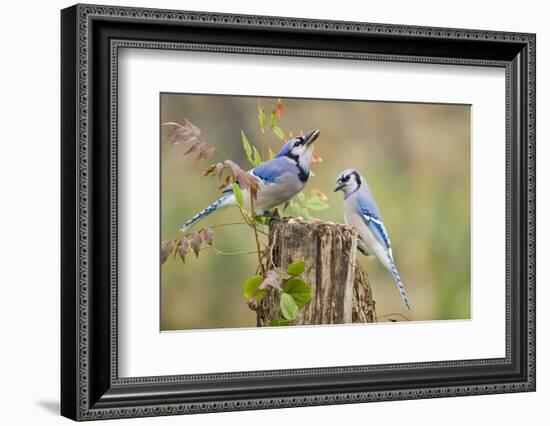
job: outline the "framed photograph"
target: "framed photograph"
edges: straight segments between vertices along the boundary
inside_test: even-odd
[[[62,342],[61,413],[74,421],[528,391],[535,391],[535,35],[502,32],[84,5],[77,5],[61,11],[62,83]]]

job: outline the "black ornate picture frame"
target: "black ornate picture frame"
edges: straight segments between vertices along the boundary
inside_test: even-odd
[[[62,84],[62,268],[61,301],[62,313],[61,414],[75,420],[84,420],[240,410],[529,391],[535,391],[535,34],[517,33],[222,14],[86,5],[76,5],[61,12]],[[506,72],[506,206],[506,338],[505,358],[419,363],[374,365],[173,376],[120,378],[118,374],[117,277],[117,60],[120,47],[206,51],[363,60],[501,67]]]

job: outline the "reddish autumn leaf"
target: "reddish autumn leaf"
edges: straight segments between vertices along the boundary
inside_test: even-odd
[[[216,174],[221,178],[224,170],[229,170],[229,176],[226,176],[221,187],[224,188],[231,183],[237,182],[241,190],[250,190],[252,195],[255,196],[255,192],[259,189],[259,183],[257,178],[253,175],[241,169],[240,166],[231,160],[227,160],[210,166],[203,171],[203,175],[206,176]]]
[[[202,132],[201,131],[198,127],[194,125],[186,118],[184,120],[184,127],[192,132],[192,134],[198,136],[196,137],[200,137]]]
[[[183,263],[185,263],[185,257],[189,249],[189,243],[186,237],[182,238],[178,247],[177,252]]]
[[[185,152],[184,150],[183,156],[189,155],[193,153],[198,152],[200,149],[198,145],[203,142],[198,142],[200,143],[195,143],[190,146]]]
[[[321,201],[324,202],[328,201],[328,197],[322,192],[318,190],[314,189],[310,191],[310,195],[313,196],[314,196]]]
[[[215,174],[219,177],[217,178],[221,178],[223,173],[224,168],[224,164],[222,163],[217,163],[214,168]]]
[[[277,101],[277,103],[276,114],[278,118],[282,118],[281,117],[283,113],[283,108],[282,99],[279,98]]]
[[[162,244],[161,249],[160,256],[160,258],[161,266],[173,252],[175,248],[176,245],[174,240],[170,240]]]
[[[163,126],[175,127],[175,128],[170,135],[169,140],[170,145],[182,145],[184,151],[183,156],[189,155],[197,152],[196,162],[207,159],[215,152],[215,148],[207,143],[202,134],[201,130],[187,119],[184,119],[184,125],[174,122],[169,122],[163,123]]]
[[[274,288],[281,290],[282,290],[282,281],[283,281],[281,277],[277,272],[273,270],[269,270],[266,274],[265,278],[258,288],[263,289],[268,289],[269,287]]]
[[[207,244],[211,246],[212,246],[213,242],[213,238],[214,232],[211,228],[208,227],[201,230],[201,236],[203,241]]]
[[[199,253],[202,241],[199,232],[195,232],[192,236],[190,245],[197,258],[199,257]]]
[[[215,148],[206,144],[200,148],[199,153],[195,160],[197,162],[199,161],[208,159],[210,156],[214,154],[215,150]]]
[[[321,157],[314,152],[312,156],[311,163],[312,165],[315,164],[321,163],[324,160]]]

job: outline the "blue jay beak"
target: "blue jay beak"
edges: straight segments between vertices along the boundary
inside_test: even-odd
[[[317,139],[320,133],[320,130],[316,129],[315,129],[304,135],[305,143],[305,145],[308,147]]]
[[[337,184],[334,189],[334,192],[337,192],[341,190],[345,187],[345,184],[343,183],[337,182]]]

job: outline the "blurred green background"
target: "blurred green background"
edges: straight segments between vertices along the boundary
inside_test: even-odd
[[[419,104],[407,103],[294,99],[283,98],[283,117],[277,122],[285,132],[297,134],[317,128],[322,132],[315,144],[315,152],[324,160],[312,167],[316,176],[309,179],[305,193],[317,188],[328,196],[329,209],[313,213],[321,220],[343,223],[343,194],[332,192],[337,175],[346,168],[356,167],[366,179],[381,211],[392,242],[394,257],[410,299],[412,311],[406,312],[392,277],[376,258],[357,257],[368,271],[380,320],[387,320],[386,315],[402,314],[413,320],[470,319],[470,107],[465,105]],[[222,256],[211,250],[202,250],[199,259],[189,254],[185,265],[177,258],[168,260],[161,268],[161,330],[238,327],[255,327],[255,313],[248,308],[242,295],[242,282],[256,271],[256,255]],[[182,123],[185,117],[201,129],[208,142],[246,169],[250,168],[241,144],[241,129],[264,155],[269,147],[276,153],[284,143],[269,130],[262,134],[258,122],[258,104],[263,106],[269,119],[272,108],[276,107],[277,99],[232,96],[161,94],[161,122],[172,121]],[[161,237],[163,241],[176,238],[181,224],[220,196],[218,178],[201,176],[202,170],[212,163],[226,159],[217,153],[206,161],[195,163],[192,156],[183,156],[183,151],[167,143],[168,129],[162,127],[161,145]],[[215,230],[214,244],[220,251],[231,252],[251,250],[255,247],[253,233],[245,226],[230,226]],[[192,229],[241,220],[237,209],[231,208],[211,215]]]

